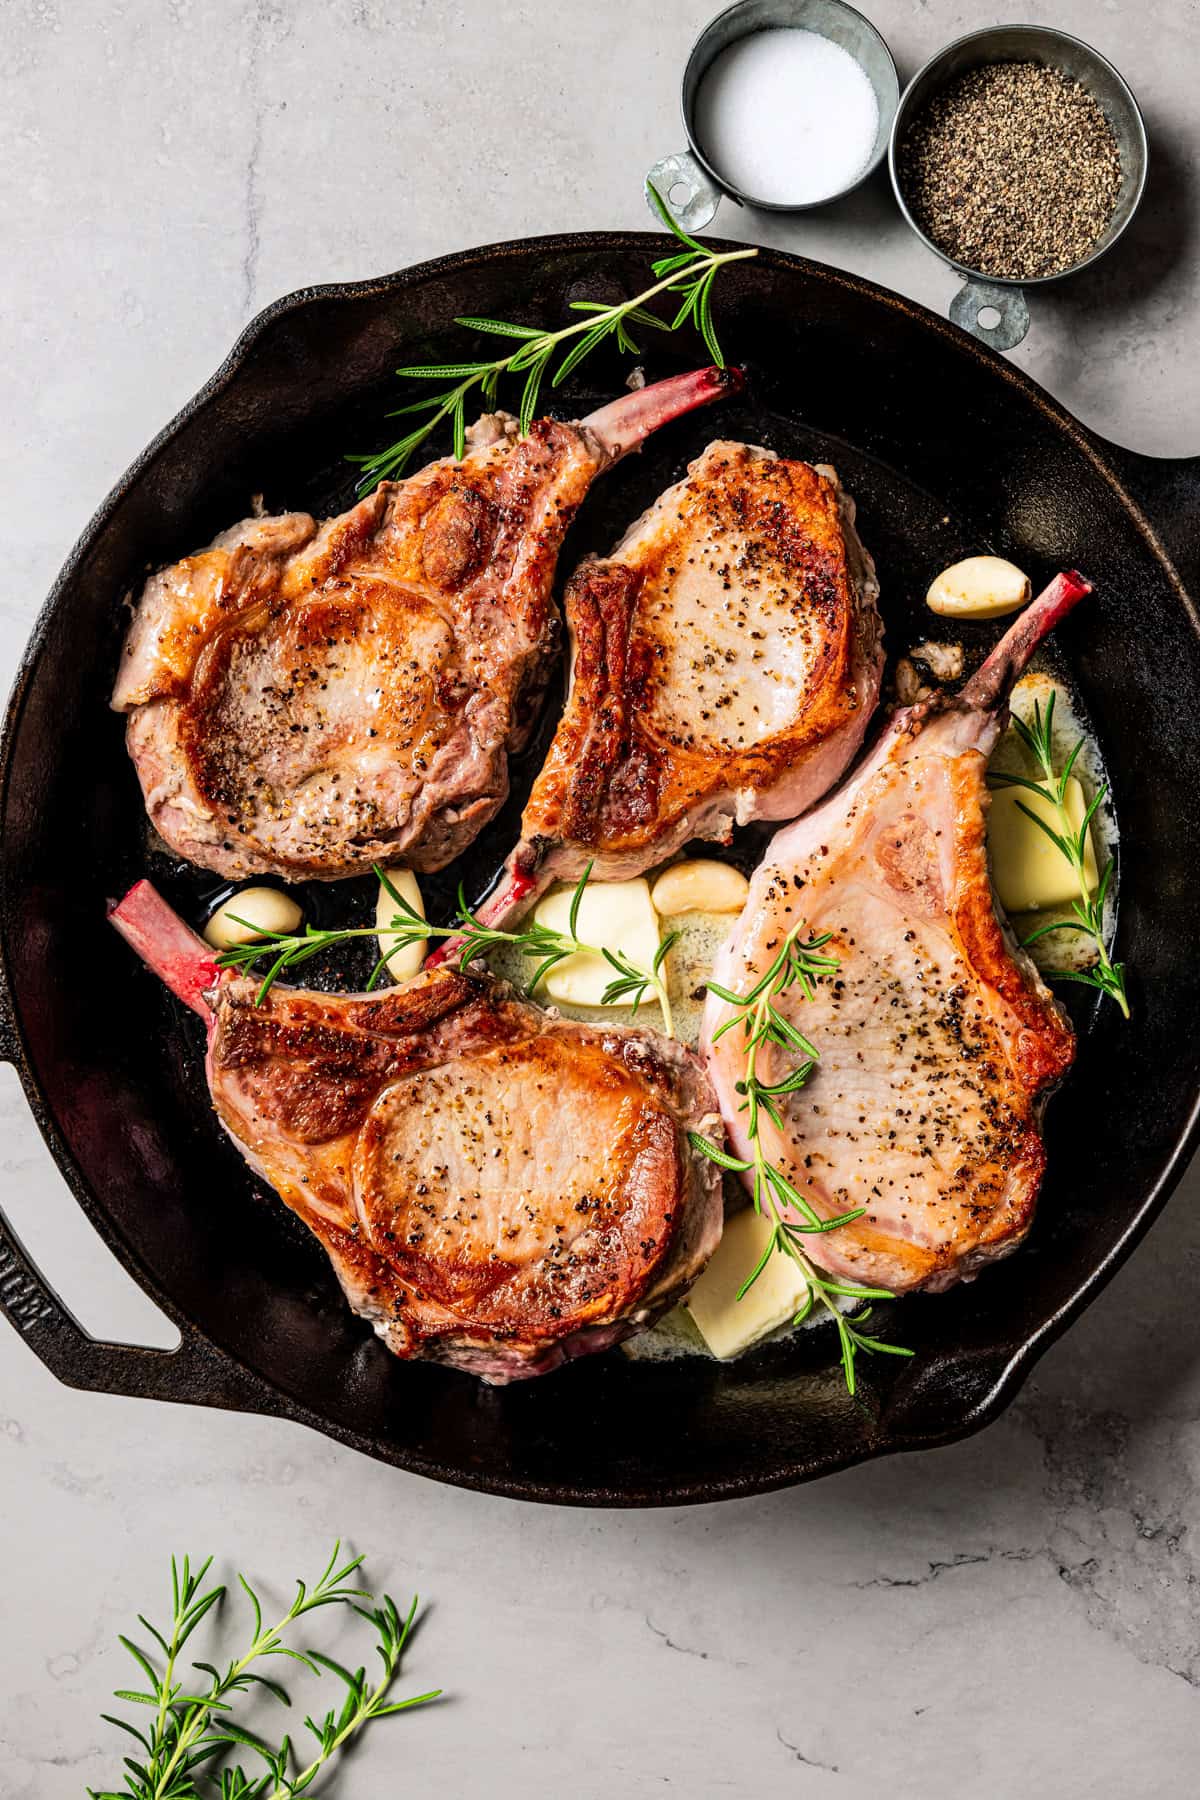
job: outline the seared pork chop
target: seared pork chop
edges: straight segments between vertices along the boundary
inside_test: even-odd
[[[833,472],[739,443],[715,442],[631,529],[609,558],[586,560],[567,586],[565,609],[573,647],[570,688],[563,718],[523,816],[521,837],[500,888],[482,911],[489,924],[515,914],[553,880],[575,881],[589,862],[600,880],[634,877],[696,837],[727,841],[735,823],[794,818],[821,797],[841,775],[861,743],[878,696],[883,661],[874,568],[854,529],[854,507]]]
[[[483,971],[436,970],[376,994],[340,996],[275,986],[259,1007],[256,981],[219,972],[205,946],[144,880],[113,910],[112,921],[143,958],[209,1025],[208,1075],[215,1111],[244,1157],[322,1242],[351,1305],[398,1356],[446,1362],[497,1384],[539,1374],[642,1330],[686,1291],[717,1245],[723,1218],[719,1174],[688,1142],[688,1132],[719,1129],[713,1093],[697,1055],[650,1030],[571,1024],[514,995]]]
[[[550,593],[562,538],[595,475],[669,419],[722,395],[737,377],[712,368],[647,387],[572,425],[541,419],[522,438],[508,415],[489,415],[470,431],[466,457],[438,461],[402,482],[383,482],[353,510],[321,525],[305,513],[247,520],[146,583],[126,640],[111,704],[128,715],[127,740],[154,827],[177,854],[229,878],[272,872],[286,878],[336,879],[363,871],[376,861],[401,859],[420,871],[441,868],[470,843],[506,798],[508,757],[527,740],[554,657],[559,629]]]
[[[1074,1055],[1073,1032],[1029,957],[1017,948],[997,912],[988,872],[985,834],[987,758],[1005,721],[1007,695],[1037,644],[1090,588],[1075,573],[1060,576],[1021,617],[957,697],[940,695],[898,713],[862,767],[822,805],[778,834],[753,879],[745,911],[713,971],[714,982],[736,994],[750,991],[793,928],[832,935],[824,953],[839,960],[808,1002],[795,986],[777,1000],[780,1009],[817,1048],[820,1060],[806,1086],[779,1099],[781,1129],[760,1111],[759,1130],[764,1152],[825,1218],[865,1206],[858,1221],[807,1242],[828,1273],[892,1290],[943,1289],[1019,1245],[1029,1229],[1045,1161],[1039,1123],[1046,1092],[1068,1070]],[[710,991],[701,1038],[733,1148],[749,1156],[741,1094],[746,1054],[739,1028],[717,1036],[731,1009]],[[784,1053],[770,1047],[760,1058],[761,1079],[776,1083],[789,1071]]]

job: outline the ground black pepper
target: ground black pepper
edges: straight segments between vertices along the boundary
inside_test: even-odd
[[[1024,280],[1059,273],[1082,261],[1097,245],[1114,213],[1122,177],[1119,148],[1103,110],[1079,82],[1059,70],[1028,61],[987,65],[965,73],[932,98],[915,117],[900,148],[899,171],[903,195],[921,229],[950,258],[981,274]]]

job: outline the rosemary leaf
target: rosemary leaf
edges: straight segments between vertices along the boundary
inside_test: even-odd
[[[843,1376],[850,1395],[857,1391],[857,1355],[885,1348],[890,1355],[909,1356],[911,1350],[862,1333],[870,1309],[849,1316],[836,1305],[839,1298],[860,1301],[893,1297],[888,1291],[841,1281],[824,1273],[805,1245],[805,1237],[820,1236],[849,1225],[865,1214],[865,1207],[853,1208],[833,1218],[823,1219],[807,1196],[767,1154],[761,1136],[762,1116],[781,1131],[783,1118],[777,1102],[802,1089],[818,1066],[818,1051],[773,1002],[791,988],[810,999],[815,982],[837,966],[837,957],[820,955],[832,933],[801,938],[805,927],[799,924],[790,931],[770,968],[743,996],[710,981],[707,989],[731,1009],[731,1016],[713,1034],[714,1043],[736,1023],[744,1025],[744,1074],[734,1086],[744,1098],[745,1135],[750,1147],[750,1160],[739,1159],[697,1134],[691,1134],[691,1145],[722,1168],[750,1177],[755,1210],[770,1219],[772,1226],[763,1255],[737,1291],[739,1301],[757,1281],[774,1253],[789,1257],[804,1277],[805,1295],[793,1318],[794,1327],[804,1322],[819,1303],[836,1323]],[[758,1056],[766,1044],[787,1055],[800,1054],[806,1059],[775,1081],[763,1081],[758,1072]]]
[[[457,325],[486,333],[521,339],[537,338],[543,335],[539,328],[521,325],[516,323],[489,318],[470,316],[459,316],[454,319]]]

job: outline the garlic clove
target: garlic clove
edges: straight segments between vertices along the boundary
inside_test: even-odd
[[[914,645],[909,653],[917,662],[922,663],[939,682],[947,682],[961,678],[964,672],[964,650],[961,644],[924,641]]]
[[[942,616],[986,619],[1000,617],[1016,611],[1027,603],[1031,595],[1031,581],[1018,567],[1004,559],[989,555],[981,555],[965,559],[943,570],[929,587],[925,601],[931,610]]]
[[[216,950],[225,951],[258,941],[271,933],[293,934],[300,925],[303,917],[302,909],[292,897],[273,887],[252,886],[231,895],[216,908],[204,927],[204,938]]]
[[[745,876],[731,865],[715,859],[694,858],[681,861],[665,869],[653,884],[651,896],[655,910],[662,917],[679,915],[693,912],[715,914],[741,912],[748,896],[749,884]]]
[[[399,982],[409,979],[422,968],[428,945],[421,939],[404,944],[398,935],[387,930],[400,909],[386,887],[381,882],[375,914],[380,956],[386,957],[386,967],[393,981]],[[426,915],[418,879],[410,868],[398,866],[384,872],[399,895],[423,920]]]

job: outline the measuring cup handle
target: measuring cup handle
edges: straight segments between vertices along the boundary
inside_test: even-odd
[[[647,204],[657,221],[659,216],[648,190],[652,185],[666,208],[686,232],[699,231],[710,224],[718,209],[723,193],[689,151],[670,154],[656,162],[646,176]],[[681,200],[672,198],[672,192],[681,187],[686,188],[686,197]]]
[[[980,341],[999,351],[1009,351],[1022,341],[1029,330],[1030,316],[1023,292],[1019,287],[968,280],[954,297],[949,308],[949,318]],[[986,324],[982,323],[980,315],[989,309],[999,315],[996,321]]]

